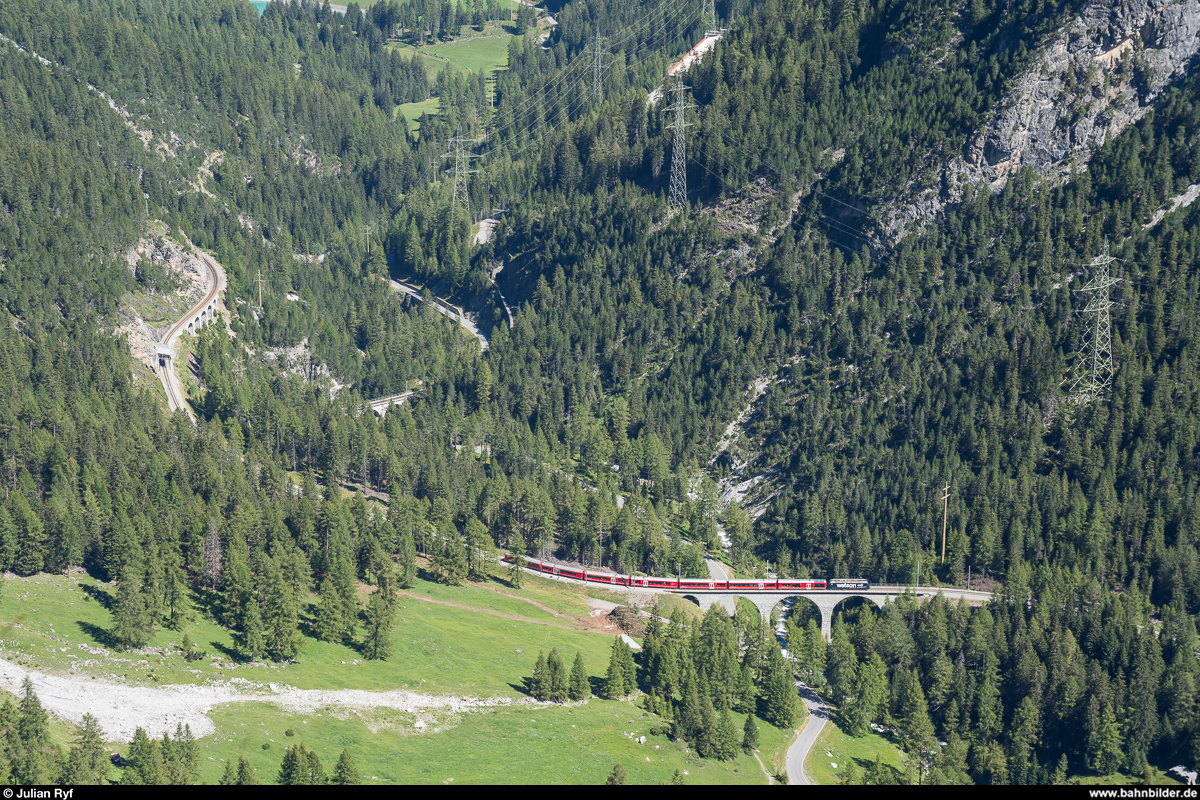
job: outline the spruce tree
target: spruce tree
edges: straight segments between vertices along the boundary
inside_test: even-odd
[[[252,592],[242,607],[242,621],[240,630],[235,636],[238,646],[244,656],[252,662],[265,654],[265,647],[263,622],[257,601]]]
[[[332,577],[328,577],[321,583],[319,594],[314,631],[315,636],[322,641],[331,642],[340,642],[346,637],[346,629],[342,603]]]
[[[627,672],[628,667],[625,652],[629,649],[619,635],[614,640],[604,686],[604,695],[605,699],[613,700],[622,698],[628,695],[632,690],[629,686],[631,682]]]
[[[58,771],[58,751],[50,742],[49,717],[35,692],[28,674],[23,681],[22,696],[17,717],[15,747],[10,747],[11,755],[15,756],[11,768],[12,781],[19,785],[41,785],[49,783]]]
[[[735,759],[743,738],[729,710],[723,708],[718,715],[716,733],[713,740],[714,748],[714,755],[718,758],[726,761]]]
[[[623,786],[628,784],[628,780],[627,775],[623,767],[619,764],[615,764],[612,771],[606,779],[606,785],[610,785]]]
[[[547,681],[548,685],[547,699],[552,702],[561,703],[566,702],[568,695],[568,677],[565,665],[556,648],[552,648],[546,662]]]
[[[88,785],[98,785],[103,782],[109,767],[109,760],[105,752],[103,738],[103,731],[96,717],[87,712],[76,731],[76,737],[68,754],[64,767],[62,782],[67,784]]]
[[[159,743],[151,739],[143,728],[138,727],[128,750],[125,767],[122,772],[121,783],[125,785],[161,785],[165,783],[164,764]]]
[[[543,651],[539,650],[538,656],[535,663],[532,676],[529,681],[529,688],[531,696],[540,701],[545,701],[548,695],[547,662]]]
[[[114,627],[113,632],[114,638],[127,648],[132,649],[144,646],[150,639],[152,628],[150,611],[147,606],[140,579],[133,565],[128,565],[122,574],[113,608]]]
[[[746,715],[746,719],[743,726],[742,747],[744,751],[748,754],[752,751],[758,749],[759,741],[759,734],[758,727],[754,720],[754,715],[751,713]]]
[[[478,518],[471,516],[467,521],[465,528],[466,536],[466,543],[469,575],[472,580],[479,581],[487,578],[489,565],[494,559],[493,555],[495,547],[486,527]]]
[[[225,765],[224,770],[219,780],[219,785],[228,786],[232,786],[237,785],[237,770],[234,765],[232,759],[227,759]]]
[[[414,586],[417,578],[417,565],[415,545],[411,531],[404,531],[399,538],[399,571],[398,580],[399,588],[407,590]]]
[[[510,585],[514,588],[520,589],[523,580],[525,561],[524,557],[526,552],[524,537],[522,533],[518,531],[513,534],[510,546],[510,552],[513,557],[508,567],[507,575]]]
[[[763,693],[765,704],[765,717],[767,721],[779,728],[786,728],[791,726],[796,718],[798,699],[790,666],[785,662],[778,643],[773,641],[768,646],[767,658],[764,670]]]
[[[456,586],[462,585],[466,580],[468,568],[466,551],[461,537],[451,524],[443,534],[443,540],[440,546],[436,547],[433,561],[434,567],[442,581],[449,585]]]
[[[334,775],[331,782],[336,785],[357,785],[361,783],[360,775],[347,749],[343,749],[335,768]]]
[[[581,653],[577,651],[571,671],[568,694],[569,698],[573,701],[580,701],[590,697],[590,687],[586,670]]]
[[[298,655],[302,639],[299,631],[300,599],[296,588],[280,564],[281,559],[285,566],[290,566],[290,558],[264,558],[266,570],[261,611],[264,633],[265,652],[273,659],[279,661],[290,661]]]
[[[395,626],[396,600],[393,571],[389,566],[380,570],[378,588],[371,596],[366,609],[366,635],[364,641],[364,653],[369,660],[384,660],[389,657],[391,650],[391,638]]]
[[[243,757],[239,757],[238,761],[237,776],[236,780],[238,786],[253,786],[260,785],[255,770],[248,760]]]

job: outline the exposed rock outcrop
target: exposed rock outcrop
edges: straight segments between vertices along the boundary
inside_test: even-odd
[[[879,216],[881,237],[892,242],[962,200],[967,188],[985,183],[998,192],[1009,176],[1026,166],[1041,174],[1064,177],[1073,164],[1082,170],[1096,148],[1142,117],[1167,86],[1188,73],[1200,48],[1200,0],[1092,0],[1075,19],[1045,43],[1033,64],[1018,78],[1011,93],[990,116],[986,125],[969,141],[965,153],[940,169],[935,185],[910,187],[911,195],[886,207]]]

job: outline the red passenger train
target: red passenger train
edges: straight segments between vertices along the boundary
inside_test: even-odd
[[[563,566],[528,557],[522,557],[528,568],[535,571],[594,583],[641,588],[657,588],[702,591],[772,591],[785,590],[808,591],[824,591],[869,590],[871,585],[864,579],[731,579],[724,581],[705,579],[622,575]],[[511,563],[516,557],[505,550],[502,555],[503,562]]]

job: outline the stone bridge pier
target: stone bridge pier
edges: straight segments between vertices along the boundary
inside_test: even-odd
[[[729,598],[742,597],[751,601],[758,609],[764,620],[769,622],[771,612],[778,603],[789,598],[804,598],[815,604],[819,612],[821,631],[827,642],[831,640],[833,614],[839,604],[852,597],[859,597],[874,603],[881,608],[889,601],[895,602],[897,595],[891,593],[867,592],[825,592],[815,593],[793,592],[757,592],[741,594],[724,594],[708,593],[680,594],[697,603],[705,614],[713,606]]]

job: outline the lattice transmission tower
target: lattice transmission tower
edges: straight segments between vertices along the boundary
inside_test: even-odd
[[[720,31],[719,22],[716,12],[715,4],[715,0],[703,0],[704,4],[703,15],[707,25],[707,29],[709,33],[714,33]]]
[[[1083,346],[1076,362],[1070,393],[1071,400],[1081,405],[1104,397],[1110,387],[1114,370],[1111,339],[1111,309],[1114,304],[1109,298],[1110,289],[1120,281],[1110,274],[1110,265],[1115,259],[1109,253],[1108,245],[1106,240],[1102,253],[1092,261],[1093,278],[1080,290],[1089,294],[1089,300],[1083,311],[1086,324]]]
[[[454,165],[453,204],[469,215],[469,207],[468,184],[469,175],[478,171],[470,168],[470,161],[478,156],[471,155],[465,145],[474,143],[472,138],[461,136],[461,127],[456,135],[449,139],[447,157],[453,157]]]
[[[605,49],[603,37],[597,32],[594,37],[592,49],[593,59],[593,87],[592,92],[594,101],[598,106],[603,100],[604,59],[611,54]]]
[[[695,107],[690,101],[687,93],[689,88],[680,79],[672,89],[673,101],[667,112],[674,116],[668,128],[673,131],[672,154],[669,199],[669,206],[673,214],[687,206],[686,167],[686,130],[690,125],[686,119],[686,111]]]

